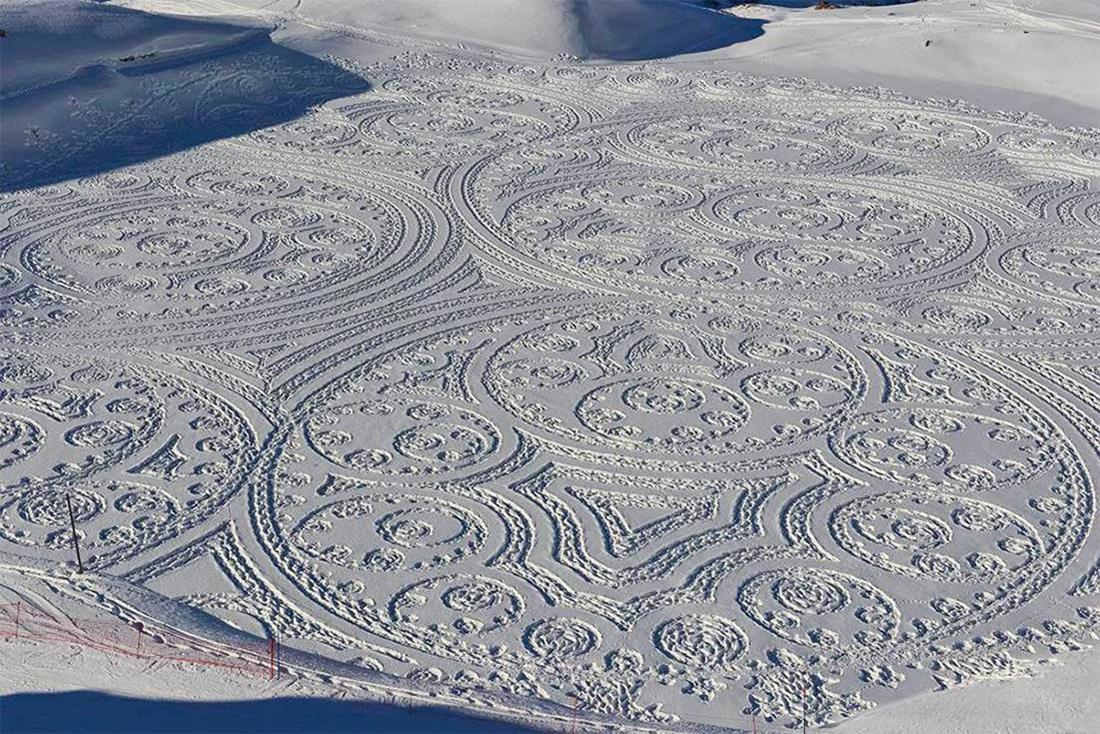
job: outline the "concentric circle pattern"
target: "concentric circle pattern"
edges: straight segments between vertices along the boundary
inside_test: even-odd
[[[1100,401],[1100,133],[1057,129],[1033,118],[872,91],[652,65],[517,64],[431,46],[363,66],[339,62],[370,80],[371,92],[331,102],[295,120],[128,168],[0,198],[0,560],[60,578],[71,572],[72,522],[90,573],[108,572],[239,623],[245,614],[292,646],[446,690],[476,708],[504,699],[539,699],[655,727],[709,725],[734,712],[779,724],[826,724],[925,690],[1030,673],[1036,659],[1082,647],[1100,620],[1100,542],[1095,529]]]

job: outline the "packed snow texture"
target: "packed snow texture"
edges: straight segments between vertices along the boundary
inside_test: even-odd
[[[57,18],[28,10],[0,42],[53,38],[64,54],[4,76],[0,214],[0,603],[27,600],[70,618],[92,613],[187,631],[198,646],[278,636],[285,675],[375,698],[388,689],[559,729],[570,717],[688,730],[832,724],[939,689],[1031,677],[1093,639],[1100,619],[1100,540],[1093,529],[1100,401],[1100,131],[955,101],[743,71],[731,58],[680,56],[668,62],[614,63],[647,15],[744,27],[742,18],[685,4],[531,2],[545,32],[495,25],[519,4],[501,1],[490,18],[464,18],[455,5],[372,3],[364,23],[350,2],[201,3],[185,19],[151,15],[169,3],[130,1],[124,9],[69,3]],[[463,42],[531,45],[522,58],[441,37],[452,20]],[[3,641],[0,654],[32,668],[36,646]],[[854,23],[884,22],[903,7],[854,10]],[[86,574],[75,574],[70,520],[80,540]],[[430,15],[433,27],[404,36],[401,28]],[[28,41],[10,53],[41,59]]]

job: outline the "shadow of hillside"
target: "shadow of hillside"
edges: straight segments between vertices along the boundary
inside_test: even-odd
[[[689,41],[676,38],[670,34],[665,37],[673,40],[662,41],[660,28],[655,34],[652,41],[632,47],[615,48],[595,55],[606,60],[623,62],[660,60],[687,54],[700,53],[724,48],[755,39],[764,35],[768,21],[754,18],[739,18],[732,16],[716,14],[717,20],[712,31]]]
[[[577,22],[588,51],[585,57],[624,62],[657,60],[688,54],[710,51],[753,40],[764,34],[765,20],[704,11],[694,6],[680,6],[673,4],[653,6],[638,3],[599,2],[590,0],[577,6]]]
[[[3,120],[0,130],[0,191],[25,189],[100,173],[295,119],[324,101],[369,91],[366,80],[330,63],[273,43],[267,31],[226,25],[224,35],[215,42],[160,54],[125,55],[103,63],[84,65],[61,81],[6,94],[2,100]]]
[[[0,697],[0,730],[7,734],[41,732],[137,734],[141,733],[181,733],[223,734],[251,732],[268,734],[291,733],[342,734],[356,732],[379,734],[398,732],[402,734],[539,734],[542,730],[505,722],[465,715],[449,709],[424,707],[405,708],[377,703],[313,698],[282,698],[248,701],[202,702],[131,698],[93,691],[16,694]]]

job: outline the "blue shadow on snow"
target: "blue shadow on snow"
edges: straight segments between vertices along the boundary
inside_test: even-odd
[[[80,66],[64,79],[23,89],[3,90],[3,123],[0,127],[0,192],[32,188],[101,173],[300,118],[314,105],[371,90],[368,81],[338,66],[273,42],[268,29],[150,15],[122,8],[92,6],[96,12],[111,14],[108,20],[129,19],[158,31],[170,20],[172,30],[204,29],[213,41],[183,49],[124,56],[97,47],[83,56],[107,60]],[[24,49],[10,44],[19,40],[18,28],[8,30],[6,57],[11,64],[19,61],[18,48],[28,60],[50,52],[36,43],[64,45],[67,35],[41,35],[24,39]]]
[[[546,731],[501,721],[481,718],[442,708],[420,707],[405,708],[381,703],[315,698],[281,698],[246,701],[205,702],[129,698],[92,690],[60,693],[22,693],[0,697],[0,730],[6,734],[40,733],[98,733],[107,734],[166,733],[227,734],[231,733],[296,734],[384,734],[392,732],[403,734],[539,734]]]

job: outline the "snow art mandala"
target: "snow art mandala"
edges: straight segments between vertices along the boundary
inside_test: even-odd
[[[64,579],[71,571],[72,520],[90,573],[107,573],[313,653],[425,686],[487,711],[504,701],[636,722],[703,727],[732,712],[778,725],[823,725],[925,690],[1030,673],[1039,657],[1079,647],[1100,621],[1100,548],[1094,517],[1100,410],[1100,141],[1094,132],[1057,129],[1032,118],[891,94],[655,65],[516,64],[435,50],[354,67],[372,87],[252,132],[104,174],[0,196],[0,559]]]

